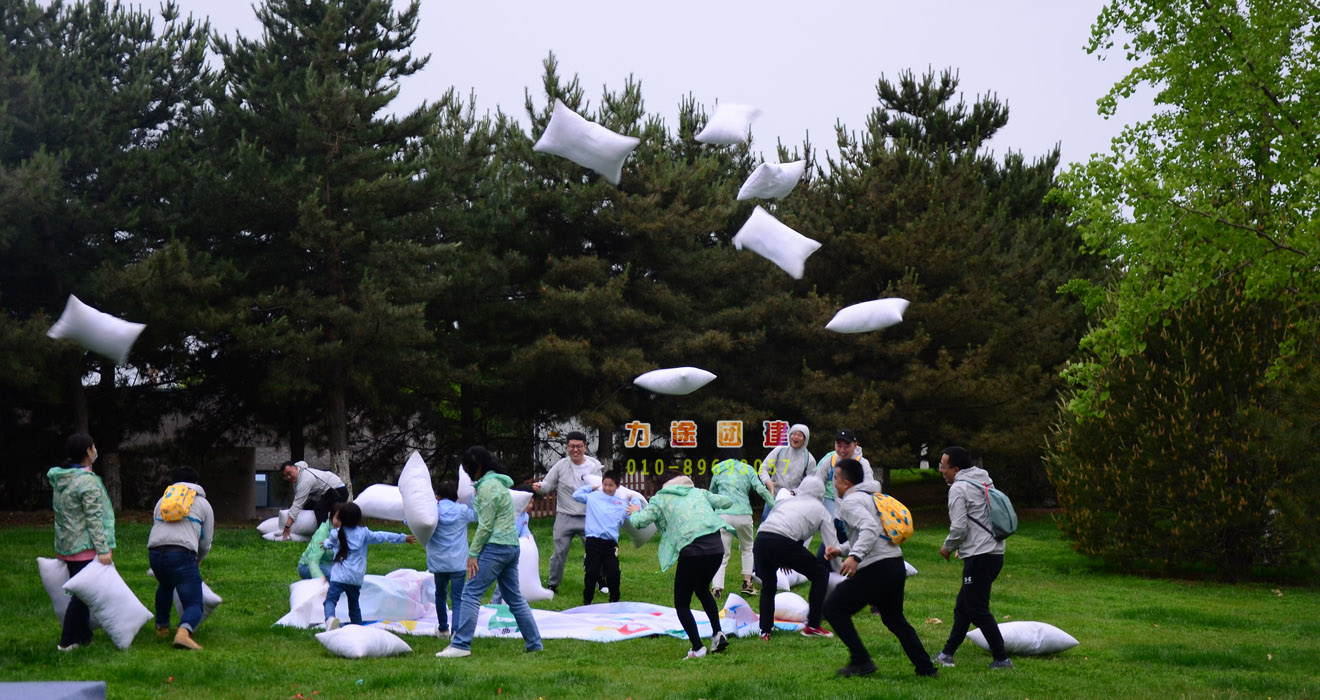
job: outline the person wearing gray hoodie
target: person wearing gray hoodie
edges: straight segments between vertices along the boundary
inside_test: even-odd
[[[198,483],[199,475],[192,467],[180,466],[172,473],[172,485],[184,487],[195,492],[189,511],[182,519],[167,521],[162,516],[162,497],[153,508],[153,525],[148,538],[148,559],[158,583],[155,600],[157,638],[168,637],[174,596],[177,591],[181,609],[180,621],[174,640],[176,649],[201,650],[192,637],[201,621],[203,610],[203,592],[199,564],[208,554],[212,544],[214,529],[214,514],[203,489]]]
[[[846,523],[849,539],[839,546],[827,548],[825,557],[845,556],[839,572],[849,580],[839,583],[825,603],[824,615],[850,652],[850,663],[836,672],[844,677],[871,674],[876,668],[851,619],[856,612],[869,604],[877,608],[883,623],[896,637],[919,676],[938,677],[938,672],[915,631],[904,616],[903,608],[906,573],[901,548],[883,536],[874,496],[880,486],[873,480],[864,480],[863,466],[855,459],[841,459],[835,464],[834,483],[839,497],[835,515]]]
[[[967,449],[954,446],[942,450],[939,470],[949,485],[948,504],[950,530],[939,552],[947,560],[954,551],[963,562],[962,584],[956,599],[953,622],[948,640],[934,661],[946,667],[954,666],[954,654],[965,638],[970,624],[975,623],[982,632],[993,656],[990,669],[1012,669],[996,619],[990,609],[991,587],[1004,565],[1005,542],[995,539],[991,530],[985,489],[994,484],[986,470],[973,466]]]
[[[763,582],[760,597],[760,630],[762,640],[768,641],[773,627],[776,572],[783,567],[805,575],[811,583],[808,618],[801,634],[805,636],[832,637],[831,633],[821,627],[823,607],[828,588],[830,568],[803,546],[818,530],[826,547],[837,547],[838,543],[832,516],[823,504],[824,482],[813,474],[801,480],[790,497],[781,498],[762,522],[753,547],[754,569]]]

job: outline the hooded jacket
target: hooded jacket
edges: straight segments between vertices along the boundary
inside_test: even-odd
[[[839,546],[843,557],[854,556],[860,559],[858,569],[882,560],[895,557],[902,557],[901,547],[880,536],[881,530],[879,515],[874,502],[874,494],[879,491],[879,483],[870,479],[849,489],[838,502],[836,516],[845,522],[850,540]]]
[[[822,541],[827,548],[838,544],[833,518],[823,504],[824,486],[822,481],[813,475],[803,479],[794,492],[793,496],[777,501],[770,513],[761,523],[759,532],[776,534],[798,541],[807,541],[817,530],[821,535]]]
[[[148,548],[166,545],[180,546],[195,551],[198,563],[207,556],[212,545],[214,529],[214,513],[204,490],[200,485],[189,482],[177,482],[181,485],[193,489],[196,493],[190,510],[187,516],[177,522],[167,522],[162,520],[160,511],[163,498],[158,500],[153,510],[153,525],[149,535]]]
[[[825,484],[825,501],[834,500],[836,491],[834,487],[833,477],[834,473],[834,465],[838,461],[836,452],[832,450],[822,458],[817,466],[816,474]],[[862,449],[860,445],[855,448],[852,458],[856,460],[862,465],[864,474],[863,483],[875,481],[877,485],[875,490],[880,491],[884,486],[875,480],[874,472],[869,462],[863,455]]]
[[[778,488],[796,489],[804,477],[816,470],[816,460],[807,448],[810,437],[810,430],[805,424],[793,424],[789,430],[789,434],[795,431],[803,432],[805,439],[802,448],[795,449],[788,445],[782,445],[773,449],[762,462],[758,473],[763,484],[773,480]]]
[[[647,506],[640,511],[632,514],[629,519],[634,528],[642,529],[654,522],[661,533],[658,556],[662,571],[668,570],[677,560],[680,551],[699,537],[722,530],[735,530],[716,514],[715,509],[731,507],[732,502],[729,498],[695,487],[689,478],[681,476],[672,479],[652,497]]]
[[[114,513],[110,498],[101,478],[87,469],[75,467],[54,467],[48,471],[47,478],[53,489],[52,503],[54,512],[54,548],[58,555],[69,557],[92,549],[98,554],[106,554],[116,547]]]
[[[991,532],[985,528],[991,527],[983,484],[994,485],[987,471],[977,466],[958,470],[953,483],[949,485],[948,506],[950,521],[950,531],[944,542],[944,548],[950,552],[957,551],[959,558],[964,558],[989,553],[1004,554],[1006,542],[996,540]]]
[[[709,490],[713,493],[725,496],[732,501],[732,505],[726,508],[717,509],[717,515],[752,515],[752,510],[748,491],[755,490],[769,504],[774,504],[774,497],[761,481],[752,467],[741,460],[728,459],[715,464]]]
[[[294,495],[288,511],[288,523],[295,523],[301,511],[313,504],[328,490],[340,488],[345,486],[343,480],[334,472],[316,469],[306,466],[304,462],[299,462],[298,473],[294,485]]]
[[[512,498],[508,489],[514,484],[511,478],[501,473],[489,471],[474,483],[475,494],[472,505],[477,517],[477,526],[468,550],[468,557],[476,558],[487,543],[517,547],[519,543]]]

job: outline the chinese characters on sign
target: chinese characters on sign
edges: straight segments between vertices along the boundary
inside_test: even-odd
[[[735,421],[723,420],[717,422],[716,426],[717,436],[717,447],[722,448],[740,448],[743,444],[743,426],[742,421]]]
[[[677,420],[670,423],[671,440],[670,441],[671,447],[678,448],[695,448],[697,445],[697,426],[695,422],[690,420]]]
[[[698,444],[698,426],[694,420],[672,420],[669,427],[670,431],[669,446],[675,448],[696,448]],[[744,439],[743,421],[731,420],[721,420],[716,422],[716,446],[720,448],[731,447],[743,447]],[[623,428],[626,432],[624,444],[626,448],[650,448],[652,439],[651,424],[634,420],[624,424]],[[763,438],[762,447],[771,448],[787,444],[789,422],[781,420],[767,420],[763,422]]]
[[[646,448],[650,446],[650,424],[640,422],[635,420],[623,425],[627,433],[625,440],[625,447],[630,448]]]
[[[768,420],[763,422],[763,442],[762,447],[767,448],[771,448],[787,444],[789,422],[781,420]]]

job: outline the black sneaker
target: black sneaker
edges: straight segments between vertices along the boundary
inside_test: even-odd
[[[1011,659],[1006,658],[1006,659],[996,661],[992,661],[988,668],[991,670],[1012,670],[1015,668]]]
[[[723,631],[716,633],[711,642],[711,653],[720,653],[726,650],[728,646],[728,640]]]
[[[946,667],[955,667],[954,657],[941,651],[932,659],[933,663]]]
[[[933,667],[929,671],[923,672],[918,670],[915,674],[919,677],[925,677],[937,679],[939,678],[938,669]]]
[[[841,668],[836,671],[837,675],[844,677],[862,676],[872,674],[878,669],[872,662],[867,662],[861,665],[853,664]]]

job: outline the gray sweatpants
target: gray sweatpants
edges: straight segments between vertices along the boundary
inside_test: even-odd
[[[562,513],[557,513],[553,529],[554,551],[550,560],[549,573],[547,587],[556,589],[561,583],[567,556],[574,536],[581,538],[585,542],[585,515],[570,515]]]

